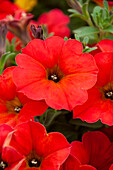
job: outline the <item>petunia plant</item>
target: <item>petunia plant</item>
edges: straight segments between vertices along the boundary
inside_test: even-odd
[[[57,0],[40,1],[0,0],[0,170],[113,170],[113,34],[113,9],[112,11],[113,2],[105,0],[63,0],[58,2]],[[69,17],[69,11],[71,14]]]

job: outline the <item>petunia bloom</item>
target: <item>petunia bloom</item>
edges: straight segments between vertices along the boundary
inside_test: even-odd
[[[15,67],[9,67],[4,71],[2,76],[0,76],[0,113],[0,124],[2,123],[6,123],[12,125],[10,126],[14,126],[19,123],[27,121],[31,119],[33,119],[34,116],[43,114],[48,107],[45,103],[44,101],[38,101],[40,102],[34,101],[29,99],[21,93],[19,93],[18,94],[17,89],[12,79],[12,71],[13,71]]]
[[[75,107],[73,111],[73,118],[80,118],[84,121],[86,121],[90,123],[96,122],[97,120],[101,119],[102,123],[110,125],[113,125],[113,73],[112,75],[113,67],[113,53],[111,52],[100,52],[94,56],[96,63],[99,69],[98,77],[97,78],[97,82],[94,87],[89,90],[88,91],[88,100],[83,105]]]
[[[96,131],[92,132],[87,132],[83,135],[82,142],[76,141],[72,142],[71,145],[71,150],[70,154],[68,158],[63,165],[62,165],[60,170],[109,170],[110,167],[113,162],[113,145],[109,140],[106,135],[105,136],[102,132]]]
[[[42,170],[59,170],[60,165],[66,160],[70,152],[70,145],[67,141],[65,137],[61,134],[57,132],[49,133],[47,134],[45,127],[39,123],[30,121],[31,122],[21,123],[23,124],[17,126],[14,133],[10,133],[8,136],[6,144],[3,145],[14,148],[21,156],[22,159],[21,159],[18,164],[18,161],[14,168],[20,170],[24,169],[29,170],[33,169]]]
[[[47,105],[55,109],[63,109],[72,110],[75,105],[82,104],[88,99],[87,93],[87,89],[91,88],[96,82],[98,69],[95,63],[94,59],[91,55],[86,53],[82,53],[83,48],[81,43],[79,41],[70,39],[71,40],[66,41],[62,38],[55,36],[53,36],[46,39],[45,41],[37,39],[33,40],[22,50],[22,54],[17,54],[16,61],[18,65],[14,70],[13,78],[18,88],[18,91],[23,93],[29,98],[36,100],[40,100],[44,99],[46,101]]]
[[[38,19],[38,25],[42,25],[42,24],[47,26],[48,32],[49,34],[52,33],[56,36],[66,37],[64,36],[70,37],[70,31],[68,27],[67,26],[67,25],[70,21],[69,17],[66,15],[64,15],[62,11],[58,9],[54,9],[48,12],[49,13],[44,13],[41,15],[40,16]]]

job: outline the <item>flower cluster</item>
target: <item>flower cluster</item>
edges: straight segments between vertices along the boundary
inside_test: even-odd
[[[113,170],[113,13],[111,9],[113,2],[103,0],[92,0],[96,3],[91,3],[94,7],[93,13],[89,13],[93,7],[88,11],[89,0],[86,4],[82,1],[72,0],[67,0],[68,5],[73,9],[68,9],[72,17],[77,17],[85,21],[81,25],[87,22],[83,27],[77,28],[71,32],[68,26],[70,22],[69,16],[63,13],[60,9],[56,8],[49,11],[40,13],[36,12],[37,8],[40,3],[35,0],[29,2],[26,0],[21,1],[17,0],[13,2],[8,0],[0,0],[0,78],[0,170]],[[97,2],[101,6],[95,6]],[[79,24],[82,21],[78,20]],[[74,27],[71,24],[70,28]]]

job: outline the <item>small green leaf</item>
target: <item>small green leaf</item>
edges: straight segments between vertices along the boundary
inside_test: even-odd
[[[68,37],[64,37],[64,40],[67,41],[68,39]]]
[[[85,46],[87,45],[89,41],[89,37],[85,36],[82,42]]]
[[[84,53],[88,53],[92,51],[97,49],[97,47],[94,47],[90,48],[88,47],[84,49],[83,52]]]
[[[75,14],[79,14],[79,12],[74,9],[68,9],[68,12]]]
[[[80,39],[77,34],[74,34],[75,39],[79,41],[80,41]]]
[[[77,17],[81,19],[86,21],[86,19],[83,15],[79,14],[71,14],[70,17]]]
[[[16,56],[16,53],[6,52],[8,53],[3,54],[0,61],[0,73],[1,75],[5,64],[8,59]]]
[[[103,3],[105,9],[109,12],[109,8],[107,0],[104,0]]]
[[[88,10],[88,3],[84,3],[82,7],[82,11],[84,16],[85,16],[85,18],[89,19],[90,17]]]

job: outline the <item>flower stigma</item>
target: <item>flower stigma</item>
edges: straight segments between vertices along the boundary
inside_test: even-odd
[[[33,159],[29,161],[29,167],[39,167],[41,163],[41,161],[37,160],[39,159],[34,158]]]
[[[8,168],[8,164],[2,160],[0,162],[0,170],[4,170],[7,166]]]

